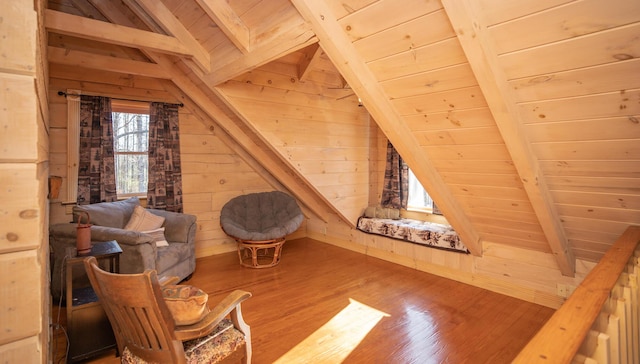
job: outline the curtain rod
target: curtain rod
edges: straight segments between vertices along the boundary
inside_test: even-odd
[[[111,99],[127,101],[142,102],[151,102],[153,101],[145,100],[139,100],[126,98],[110,97]],[[67,93],[63,91],[58,91],[58,95],[67,97]],[[184,107],[184,105],[185,104],[181,103],[176,104],[181,107]]]

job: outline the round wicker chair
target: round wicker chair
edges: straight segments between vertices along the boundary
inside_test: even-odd
[[[297,230],[301,224],[304,218],[301,210],[293,197],[280,191],[271,191],[237,196],[226,203],[221,210],[220,224],[224,232],[235,239],[238,243],[238,253],[241,265],[246,267],[257,268],[273,267],[279,263],[281,255],[282,247],[285,241],[285,236]]]

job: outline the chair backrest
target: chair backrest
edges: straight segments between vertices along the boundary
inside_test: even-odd
[[[175,325],[170,312],[163,299],[156,272],[152,270],[148,270],[140,274],[115,274],[104,271],[98,266],[95,257],[85,259],[86,271],[93,287],[111,323],[118,346],[119,352],[123,353],[125,346],[134,355],[149,362],[185,363],[185,355],[182,342],[175,339]]]

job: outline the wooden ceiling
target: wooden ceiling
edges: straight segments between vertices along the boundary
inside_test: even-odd
[[[48,62],[85,69],[107,69],[112,72],[165,80],[166,90],[214,120],[241,149],[257,162],[256,168],[264,168],[316,215],[326,221],[334,213],[352,226],[369,199],[369,123],[373,121],[401,154],[473,254],[481,255],[484,240],[552,254],[563,274],[573,276],[577,258],[596,262],[628,225],[640,222],[640,3],[632,0],[510,0],[405,0],[400,7],[395,0],[118,0],[50,0],[45,20],[49,36]],[[357,108],[358,97],[366,108]]]

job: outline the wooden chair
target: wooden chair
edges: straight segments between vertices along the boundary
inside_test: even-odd
[[[169,363],[226,363],[237,362],[250,363],[252,354],[250,328],[244,321],[241,312],[241,302],[252,296],[249,292],[237,290],[231,293],[215,307],[198,323],[186,326],[176,326],[171,313],[162,296],[161,285],[154,270],[149,270],[139,274],[114,274],[102,270],[93,256],[84,260],[87,273],[93,287],[111,323],[123,363],[142,363],[146,362]]]

